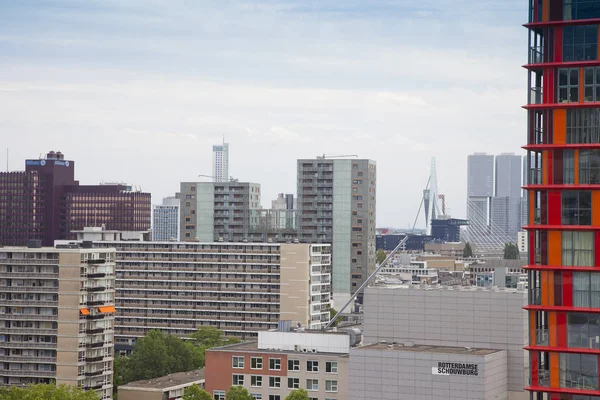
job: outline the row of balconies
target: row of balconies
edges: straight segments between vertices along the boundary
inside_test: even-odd
[[[3,300],[0,302],[4,305],[16,305],[29,306],[38,305],[50,307],[54,306],[58,306],[58,300],[39,300],[17,299],[11,299],[9,300]]]
[[[31,348],[52,349],[56,349],[56,343],[34,342],[0,342],[0,348]]]
[[[149,247],[123,247],[116,253],[120,255],[123,253],[137,252],[150,253],[179,253],[202,254],[208,254],[212,255],[216,253],[225,255],[230,254],[264,254],[266,255],[279,254],[277,246],[267,247],[265,245],[265,249],[255,249],[256,245],[249,249],[222,248],[231,245],[227,243],[216,245],[213,245],[221,248],[206,248],[199,246],[192,248],[180,248],[170,247],[166,249],[165,248],[148,246]],[[235,246],[240,246],[242,245],[236,242]]]
[[[51,371],[29,370],[12,370],[0,369],[0,376],[11,376],[34,377],[48,377],[52,378],[56,376],[56,371]]]
[[[21,279],[33,278],[38,279],[58,279],[58,272],[54,273],[50,273],[28,272],[0,272],[0,278]]]
[[[33,332],[37,335],[54,335],[58,333],[58,329],[52,329],[28,328],[24,328],[4,327],[0,327],[0,334],[17,334],[21,333],[30,334]]]
[[[31,258],[21,259],[17,259],[11,258],[13,259],[4,259],[0,261],[0,265],[29,265],[27,264],[36,265],[54,265],[58,266],[58,259],[39,259]]]
[[[15,362],[36,363],[56,363],[56,357],[47,357],[33,356],[11,355],[0,356],[0,362]]]
[[[36,320],[53,321],[58,319],[58,315],[51,315],[29,314],[0,314],[0,320]]]
[[[58,287],[36,286],[5,286],[0,288],[0,293],[3,292],[37,292],[44,293],[53,292],[58,293]]]

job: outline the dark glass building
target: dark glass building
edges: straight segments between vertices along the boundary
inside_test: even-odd
[[[461,241],[460,236],[461,230],[461,226],[465,226],[469,224],[467,220],[452,218],[447,218],[443,219],[435,219],[431,220],[431,235],[434,239],[445,242],[450,242],[455,243]]]
[[[600,399],[599,375],[600,335],[600,71],[599,48],[600,0],[529,0],[529,30],[528,88],[528,103],[525,107],[528,116],[527,159],[528,178],[527,191],[529,217],[527,227],[530,253],[527,267],[529,283],[529,339],[530,374],[526,388],[531,394],[531,399],[568,400],[583,400]]]
[[[151,213],[151,194],[132,191],[130,187],[123,185],[106,185],[84,186],[74,179],[74,161],[65,160],[62,153],[50,151],[44,159],[25,160],[25,172],[14,172],[0,173],[0,245],[24,246],[30,238],[40,240],[44,246],[53,246],[54,240],[75,238],[69,233],[74,230],[81,230],[85,226],[98,226],[105,225],[106,229],[139,231],[150,229]]]

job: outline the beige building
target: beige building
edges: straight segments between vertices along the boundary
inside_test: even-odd
[[[226,335],[244,339],[256,337],[257,332],[276,328],[280,319],[290,320],[293,324],[317,330],[329,323],[331,280],[331,257],[329,244],[227,243],[123,241],[96,241],[93,246],[117,249],[116,303],[118,312],[116,326],[117,348],[128,351],[136,338],[145,336],[150,329],[157,329],[180,336],[186,336],[203,326],[212,326],[224,331]],[[86,231],[77,233],[82,240],[86,240]]]
[[[185,389],[195,384],[204,389],[205,378],[204,380],[204,369],[185,372],[176,373],[148,380],[143,380],[129,383],[118,388],[118,394],[119,400],[181,400]]]
[[[87,248],[89,244],[52,247],[42,247],[32,242],[30,247],[0,247],[0,358],[3,362],[0,371],[1,385],[23,385],[31,383],[56,383],[78,386],[88,390],[95,390],[102,399],[112,399],[113,363],[115,261],[116,255],[114,248],[97,249]]]
[[[256,400],[283,400],[294,389],[302,388],[307,390],[310,399],[323,400],[348,400],[348,381],[350,337],[347,333],[323,332],[290,332],[271,331],[258,333],[258,341],[243,343],[207,350],[206,355],[206,389],[217,400],[224,400],[226,392],[232,384],[245,387]]]

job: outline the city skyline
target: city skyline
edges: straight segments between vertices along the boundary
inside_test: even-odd
[[[437,157],[439,187],[453,216],[464,217],[466,155],[475,151],[518,152],[525,113],[513,105],[523,103],[520,37],[520,26],[527,4],[520,1],[441,4],[432,0],[409,6],[388,2],[373,2],[367,10],[358,2],[262,2],[251,5],[237,1],[216,7],[204,1],[188,7],[179,2],[161,3],[129,2],[118,7],[115,2],[64,3],[58,4],[27,2],[5,4],[0,15],[0,48],[5,56],[0,71],[0,114],[7,137],[0,155],[2,170],[6,164],[5,148],[10,148],[10,169],[18,169],[21,160],[58,147],[80,162],[79,177],[84,182],[123,180],[136,183],[158,200],[175,192],[180,181],[195,181],[197,174],[211,174],[210,147],[225,136],[232,145],[230,167],[240,181],[260,182],[267,200],[280,192],[295,193],[295,160],[324,154],[354,154],[378,161],[378,225],[412,226],[427,179],[431,155]],[[145,32],[154,45],[143,45],[131,30]],[[444,58],[444,72],[429,61]],[[148,174],[148,166],[162,166]],[[225,14],[229,23],[218,23]],[[61,20],[60,29],[50,21]]]

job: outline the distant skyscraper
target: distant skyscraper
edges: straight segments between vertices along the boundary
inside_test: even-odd
[[[297,208],[299,241],[306,243],[332,243],[332,275],[333,291],[336,303],[342,303],[350,297],[366,279],[375,267],[376,164],[374,160],[363,159],[328,159],[319,157],[315,159],[301,159],[297,161],[298,170],[297,174],[298,188]]]
[[[491,199],[494,193],[494,156],[483,153],[476,153],[468,156],[467,175],[467,217],[471,223],[468,228],[469,240],[474,242],[478,238],[482,238],[491,234],[489,227],[490,225],[490,213]]]
[[[152,239],[155,241],[167,241],[172,239],[179,240],[179,216],[180,200],[176,197],[168,197],[163,199],[162,205],[155,205],[153,211],[153,216]]]
[[[521,223],[521,195],[522,191],[521,186],[521,171],[522,157],[513,153],[496,155],[495,180],[495,193],[492,202],[492,217],[493,233],[498,236],[510,238],[515,243],[517,239],[517,233],[520,229]]]
[[[224,142],[222,145],[213,145],[213,178],[214,182],[225,182],[229,181],[229,174],[228,163],[229,159],[228,154],[228,144]]]
[[[295,199],[293,194],[289,194],[279,193],[277,199],[273,200],[272,199],[272,204],[271,208],[275,210],[289,209],[290,210],[295,209]]]

